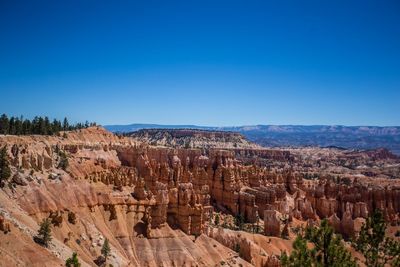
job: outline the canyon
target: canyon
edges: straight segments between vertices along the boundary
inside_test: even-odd
[[[326,217],[334,229],[348,240],[353,237],[367,217],[376,209],[382,210],[391,235],[400,228],[400,159],[385,148],[365,151],[315,147],[295,148],[266,148],[249,141],[239,133],[191,130],[144,130],[128,135],[117,135],[97,126],[50,136],[29,135],[25,136],[0,135],[0,148],[6,145],[12,172],[11,178],[0,191],[0,258],[11,266],[63,266],[66,259],[76,252],[83,266],[96,266],[104,239],[110,240],[111,254],[107,263],[117,266],[278,266],[281,251],[291,252],[294,238],[301,227],[316,224]],[[41,221],[46,218],[51,219],[53,239],[48,249],[33,242]],[[61,153],[67,156],[68,167],[60,169]]]

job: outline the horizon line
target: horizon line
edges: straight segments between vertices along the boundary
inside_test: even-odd
[[[209,128],[224,128],[241,127],[245,127],[268,126],[304,126],[308,127],[319,126],[325,126],[334,127],[332,126],[341,127],[377,127],[381,128],[400,127],[400,125],[385,125],[381,126],[377,125],[356,125],[334,124],[253,124],[231,125],[215,126],[196,124],[184,124],[186,123],[179,124],[155,123],[129,123],[125,124],[99,124],[104,127],[119,126],[126,126],[143,125],[166,126],[179,126],[177,127],[185,126],[189,126]]]

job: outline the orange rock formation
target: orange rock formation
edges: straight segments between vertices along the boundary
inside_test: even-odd
[[[272,168],[271,162],[290,163],[294,158],[288,151],[257,148],[206,149],[192,148],[177,148],[150,146],[129,137],[121,137],[111,134],[98,126],[74,132],[67,132],[67,137],[31,136],[0,136],[0,145],[7,144],[13,172],[12,185],[0,191],[1,203],[0,231],[10,231],[15,237],[15,246],[23,244],[44,257],[51,252],[53,256],[49,266],[55,262],[62,263],[76,250],[83,263],[93,266],[105,237],[110,240],[112,251],[110,261],[115,266],[213,266],[226,262],[233,266],[278,266],[277,254],[282,250],[289,250],[292,243],[266,236],[280,237],[283,226],[283,219],[302,222],[327,218],[335,228],[346,236],[352,236],[362,222],[375,208],[383,209],[387,220],[395,224],[400,223],[400,187],[398,182],[381,183],[353,181],[349,184],[335,183],[329,179],[305,180],[300,172],[286,167]],[[243,216],[246,223],[257,224],[264,219],[264,234],[253,234],[218,228],[211,223],[215,212]],[[51,218],[55,242],[48,251],[29,240],[38,228],[38,222],[44,218]],[[26,261],[30,254],[21,252],[12,256],[12,249],[0,243],[4,255],[14,265]],[[59,168],[60,151],[66,151],[69,165],[66,171]],[[10,219],[17,225],[10,228]],[[237,243],[241,251],[234,251]]]

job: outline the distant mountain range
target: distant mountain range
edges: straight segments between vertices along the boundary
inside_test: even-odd
[[[192,129],[211,130],[239,132],[252,141],[263,146],[272,147],[297,146],[315,146],[328,147],[332,146],[353,149],[373,149],[383,147],[388,149],[400,156],[400,126],[387,127],[369,126],[344,126],[334,125],[330,126],[324,125],[314,125],[310,126],[296,125],[262,125],[244,126],[222,127],[217,127],[190,125],[170,125],[148,124],[132,124],[128,125],[107,125],[103,127],[113,132],[133,132],[142,129]]]

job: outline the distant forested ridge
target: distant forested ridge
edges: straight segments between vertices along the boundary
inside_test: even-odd
[[[400,126],[352,126],[330,125],[253,125],[243,126],[221,127],[186,125],[167,125],[145,124],[132,124],[128,125],[104,125],[106,129],[113,132],[124,133],[137,131],[141,129],[194,129],[239,132],[249,140],[266,147],[286,147],[290,146],[295,147],[311,146],[330,147],[339,147],[349,149],[359,149],[363,150],[367,149],[386,148],[390,150],[395,154],[400,155]]]
[[[43,117],[39,116],[34,117],[32,120],[22,118],[22,116],[18,117],[13,116],[9,117],[5,114],[2,114],[0,118],[0,134],[11,135],[28,135],[32,134],[43,135],[54,135],[59,134],[60,131],[68,131],[85,128],[97,125],[93,122],[90,122],[70,124],[66,117],[62,122],[56,119],[50,120],[47,116]]]

